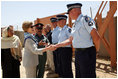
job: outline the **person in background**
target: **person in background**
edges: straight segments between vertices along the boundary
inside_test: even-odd
[[[55,73],[55,69],[54,65],[53,54],[51,50],[49,54],[47,54],[47,68],[49,71],[47,74],[48,77],[53,78],[57,78],[58,76],[59,75]],[[51,26],[52,25],[48,24],[44,27],[44,32],[46,35],[46,36],[48,39],[51,45],[52,43],[52,37]]]
[[[2,73],[2,77],[5,78],[20,78],[20,63],[22,60],[22,56],[21,52],[22,48],[21,42],[18,36],[14,35],[14,33],[13,26],[10,25],[10,26],[4,28],[2,32],[1,43],[1,59]]]
[[[36,68],[38,64],[38,55],[44,55],[42,54],[48,50],[52,50],[50,48],[50,45],[49,47],[41,48],[37,48],[38,46],[37,45],[41,43],[38,43],[34,36],[33,35],[34,31],[33,27],[35,26],[31,26],[34,24],[32,22],[26,21],[24,23],[23,21],[22,27],[25,33],[24,34],[24,46],[23,61],[23,66],[25,67],[26,75],[27,78],[36,78]]]
[[[46,37],[47,37],[50,43],[51,45],[52,43],[52,39],[51,35],[52,35],[51,29],[51,25],[49,24],[48,23],[45,27],[47,34],[46,32]]]
[[[45,26],[43,28],[43,36],[44,34],[47,38],[46,33],[47,35],[47,30]]]

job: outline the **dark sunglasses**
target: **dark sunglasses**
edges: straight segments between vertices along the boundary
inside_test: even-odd
[[[29,27],[31,28],[35,27],[33,26]]]

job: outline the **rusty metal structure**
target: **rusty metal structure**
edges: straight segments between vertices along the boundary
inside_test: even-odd
[[[106,17],[105,18],[103,22],[102,19],[102,13],[105,7],[108,2],[107,1],[105,2],[103,0],[96,15],[94,19],[96,22],[98,27],[98,31],[100,35],[101,39],[101,40],[103,44],[110,56],[111,60],[111,66],[114,67],[116,66],[116,57],[117,59],[116,54],[116,42],[115,27],[113,18],[115,13],[117,9],[117,1],[110,1],[109,3],[109,7],[110,7]],[[104,34],[107,28],[108,28],[109,32],[109,41],[106,40],[104,36]],[[104,2],[106,4],[103,5]],[[101,13],[100,11],[101,9]]]
[[[101,41],[109,54],[111,59],[111,65],[112,67],[116,67],[116,61],[117,63],[116,59],[117,61],[116,48],[116,42],[115,27],[113,18],[115,13],[117,10],[117,1],[109,1],[109,11],[108,10],[107,15],[104,19],[104,20],[103,22],[102,13],[105,7],[108,2],[108,1],[102,1],[102,2],[94,19],[95,23],[96,22],[98,29],[98,31],[100,35]],[[34,21],[35,25],[37,23],[43,23],[44,25],[49,24],[51,25],[50,18],[52,17],[56,17],[56,15],[52,15],[52,16],[42,18],[38,18]],[[108,42],[104,36],[104,34],[106,30],[107,28],[109,31],[109,40]],[[69,17],[68,22],[68,26],[72,27],[72,21],[70,17],[68,16]],[[62,13],[59,14],[65,14],[66,12]]]

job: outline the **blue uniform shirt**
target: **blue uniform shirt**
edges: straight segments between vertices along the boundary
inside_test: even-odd
[[[66,25],[62,28],[61,29],[58,39],[59,37],[59,39],[58,43],[60,43],[66,40],[70,37],[71,33],[71,28]],[[64,46],[67,47],[71,47],[71,45],[67,45],[69,46]]]
[[[57,27],[53,29],[52,34],[52,43],[54,44],[58,43],[58,36],[60,32],[60,27],[57,26]]]
[[[93,46],[94,46],[92,38],[90,34],[93,28],[97,29],[96,28],[94,21],[94,20],[87,16],[83,16],[81,13],[75,22],[72,28],[71,37],[72,35],[73,39],[72,43],[74,48],[87,48]]]

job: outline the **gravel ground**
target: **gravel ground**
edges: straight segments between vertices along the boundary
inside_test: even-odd
[[[114,69],[110,67],[110,60],[109,60],[98,58],[96,62],[96,70],[97,78],[117,78],[117,69],[116,68]],[[23,68],[22,63],[21,61],[20,71],[21,75],[21,78],[26,78],[24,66]],[[72,67],[73,73],[75,76],[75,69],[74,64],[74,60],[73,58]],[[47,75],[45,75],[49,72],[47,71],[45,71],[44,79],[45,78],[47,78]],[[2,73],[2,70],[1,71]]]

